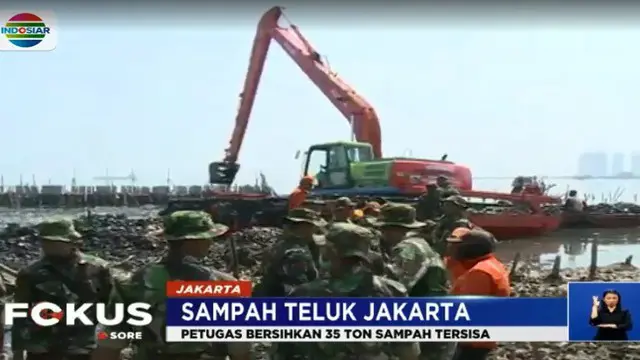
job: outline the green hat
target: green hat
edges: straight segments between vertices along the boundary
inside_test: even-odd
[[[338,254],[343,257],[356,256],[364,259],[369,260],[369,252],[371,244],[375,238],[374,234],[370,229],[351,223],[335,223],[329,228],[325,237],[327,242],[333,245]]]
[[[214,223],[208,213],[200,211],[177,211],[163,218],[164,230],[163,232],[165,240],[170,241],[205,239],[212,239],[222,235],[230,229],[227,226]]]
[[[378,220],[375,224],[377,227],[390,226],[397,226],[412,229],[423,228],[426,224],[422,222],[418,222],[416,219],[416,210],[411,205],[403,204],[389,204],[382,207]]]
[[[454,204],[462,208],[468,208],[468,202],[461,196],[457,195],[453,195],[446,198],[441,201],[444,202],[449,202]]]
[[[341,197],[336,200],[335,205],[336,208],[347,208],[356,206],[356,205],[350,198],[346,197]]]
[[[326,225],[326,220],[322,219],[319,213],[311,209],[305,208],[295,208],[290,210],[284,220],[295,223],[306,223],[318,226],[322,226]]]
[[[69,243],[76,242],[82,238],[82,236],[75,228],[72,221],[64,219],[62,220],[51,220],[40,223],[37,227],[38,234],[41,239],[50,241],[67,242]]]

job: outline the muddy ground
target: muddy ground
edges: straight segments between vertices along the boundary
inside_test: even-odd
[[[83,248],[85,252],[97,255],[116,264],[121,268],[134,268],[162,256],[165,250],[164,242],[158,234],[161,229],[160,221],[156,218],[134,219],[116,215],[95,216],[90,220],[79,218],[76,222],[77,228],[85,237]],[[571,360],[640,359],[640,344],[550,343],[503,343],[489,359],[496,360]],[[518,267],[513,282],[515,296],[538,297],[549,297],[566,296],[566,281],[587,280],[588,270],[582,269],[562,271],[560,279],[549,279],[549,270],[543,269],[537,262],[524,260]],[[280,229],[264,228],[253,228],[231,235],[236,242],[241,277],[254,280],[261,275],[258,270],[262,252],[272,244],[279,233]],[[39,249],[31,228],[13,227],[0,233],[0,256],[5,265],[18,269],[37,259],[39,255]],[[640,269],[622,263],[599,269],[598,279],[606,281],[640,281]],[[230,270],[230,260],[228,240],[221,240],[213,245],[206,262],[216,268]],[[267,359],[264,344],[258,344],[255,349],[259,354],[258,359]]]

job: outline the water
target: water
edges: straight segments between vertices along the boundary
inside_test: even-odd
[[[497,253],[501,260],[510,262],[519,251],[523,257],[535,259],[545,266],[551,266],[556,256],[560,254],[562,268],[573,268],[590,266],[592,241],[597,238],[599,243],[598,250],[598,265],[604,266],[622,262],[631,254],[635,259],[640,259],[640,229],[590,230],[560,230],[546,237],[528,240],[517,240],[501,243],[498,247]]]

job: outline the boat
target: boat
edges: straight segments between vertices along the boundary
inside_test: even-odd
[[[544,214],[519,214],[503,213],[501,214],[474,214],[469,216],[470,220],[475,224],[492,233],[497,239],[502,241],[543,236],[560,228],[562,220],[561,216],[552,216]]]
[[[527,194],[512,194],[484,191],[461,191],[461,195],[465,197],[470,204],[469,219],[478,226],[492,233],[497,239],[502,241],[543,236],[560,228],[562,221],[562,212],[555,210],[549,210],[550,206],[555,208],[561,199],[553,197]]]

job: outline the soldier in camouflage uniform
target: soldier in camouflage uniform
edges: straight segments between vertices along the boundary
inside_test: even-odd
[[[42,222],[37,229],[42,248],[43,257],[20,271],[16,278],[14,302],[36,304],[42,302],[52,302],[63,308],[68,303],[107,303],[112,286],[112,278],[108,264],[105,260],[82,253],[78,249],[82,235],[76,231],[71,221],[64,220]],[[27,318],[15,319],[11,332],[12,338],[11,343],[15,360],[21,360],[26,352],[26,360],[88,360],[96,345],[95,336],[95,326],[80,326],[68,327],[61,323],[50,327],[40,327]],[[88,310],[87,314],[90,319],[93,315]]]
[[[417,217],[420,221],[431,220],[435,219],[441,215],[441,192],[435,183],[431,183],[426,185],[426,192],[420,197],[416,206]]]
[[[434,230],[433,234],[434,244],[434,249],[443,257],[447,247],[447,239],[453,230],[460,227],[472,229],[475,226],[467,219],[466,212],[468,205],[467,201],[459,195],[455,195],[444,199],[442,203],[444,215],[437,219],[438,224]]]
[[[320,249],[313,240],[319,238],[315,231],[326,224],[317,212],[306,208],[291,209],[285,219],[285,228],[282,237],[266,256],[263,261],[263,277],[254,290],[254,297],[280,297],[289,292],[291,287],[299,285],[314,280],[318,277],[318,270],[320,258]]]
[[[359,218],[357,222],[353,222],[358,225],[374,229],[374,224],[379,215],[380,211],[380,205],[376,202],[367,202],[362,209],[363,216]]]
[[[384,273],[384,260],[380,251],[380,244],[381,234],[375,226],[375,222],[376,222],[380,212],[380,204],[374,201],[371,201],[364,204],[362,211],[363,215],[351,223],[365,227],[371,230],[375,235],[371,243],[371,250],[370,255],[372,267],[371,268],[374,274],[382,276]]]
[[[352,214],[354,209],[355,209],[356,205],[350,198],[346,197],[341,197],[336,200],[334,207],[334,222],[344,222],[351,223]]]
[[[208,253],[212,240],[224,234],[229,230],[226,226],[214,223],[208,214],[200,211],[178,211],[164,218],[164,237],[169,246],[169,251],[165,258],[145,266],[133,273],[126,282],[117,283],[111,294],[109,304],[143,302],[151,304],[152,323],[144,328],[135,329],[126,324],[101,329],[108,332],[119,331],[141,331],[144,339],[133,344],[136,352],[134,359],[139,360],[198,360],[202,359],[223,360],[228,356],[233,360],[251,360],[250,344],[242,343],[165,343],[164,336],[166,282],[173,280],[196,281],[236,280],[232,276],[203,265],[201,261]],[[129,340],[119,340],[107,339],[98,341],[98,347],[94,352],[92,360],[119,360],[121,350],[129,346]]]
[[[415,234],[420,237],[425,239],[433,249],[436,245],[433,236],[434,230],[437,226],[439,224],[434,221],[430,220],[426,220],[422,222],[424,222],[425,226],[412,232],[412,234]]]
[[[434,251],[425,239],[420,237],[417,231],[427,224],[416,221],[416,211],[412,206],[403,204],[392,204],[384,207],[377,224],[383,235],[383,242],[388,260],[388,272],[391,277],[403,283],[409,292],[409,296],[416,297],[429,297],[444,296],[448,294],[449,286],[449,277],[444,263],[439,254]],[[455,343],[421,343],[421,360],[449,360],[455,348]]]
[[[370,264],[369,251],[372,233],[369,229],[354,224],[338,223],[330,227],[326,237],[327,255],[331,264],[330,277],[326,279],[317,280],[298,287],[289,294],[294,297],[407,297],[406,288],[401,284],[392,280],[373,275],[369,268]],[[419,346],[415,343],[387,343],[383,342],[363,343],[350,343],[330,342],[328,343],[302,343],[285,345],[288,350],[284,357],[279,350],[282,344],[275,349],[276,354],[273,360],[297,359],[312,360],[348,360],[352,359],[367,360],[417,360],[419,355]]]
[[[419,296],[442,296],[448,293],[448,283],[446,269],[440,257],[431,247],[425,239],[419,236],[418,230],[426,225],[424,223],[416,221],[416,213],[414,208],[409,205],[401,204],[395,204],[384,207],[376,226],[381,230],[383,247],[387,261],[400,282],[404,284],[412,295]],[[422,288],[415,288],[420,284]],[[417,290],[418,294],[414,294]]]
[[[440,194],[440,198],[445,199],[451,196],[460,195],[459,190],[452,185],[450,179],[443,175],[437,177],[436,183]]]

